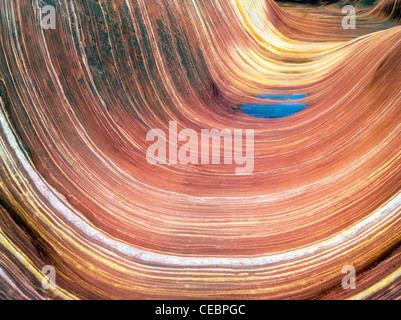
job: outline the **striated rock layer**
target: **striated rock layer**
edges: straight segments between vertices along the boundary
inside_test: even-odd
[[[401,30],[396,23],[399,19],[399,1],[385,0],[374,8],[358,10],[357,29],[343,29],[341,7],[308,7],[288,4],[280,6],[271,0],[203,0],[183,1],[155,0],[49,0],[8,0],[0,3],[0,297],[4,299],[155,299],[159,298],[294,299],[396,299],[401,297]],[[169,121],[177,121],[179,129],[255,129],[254,172],[248,175],[235,175],[235,166],[222,164],[208,165],[153,165],[146,162],[147,132],[155,127],[168,131]],[[245,103],[260,103],[254,95],[271,93],[278,89],[304,93],[307,97],[299,100],[309,105],[299,112],[284,118],[264,119],[245,115],[238,106]],[[56,29],[42,29],[40,22],[43,3],[56,6]],[[342,288],[343,268],[348,264],[356,269],[356,289],[346,290]],[[46,290],[42,287],[44,265],[55,266],[57,287]]]

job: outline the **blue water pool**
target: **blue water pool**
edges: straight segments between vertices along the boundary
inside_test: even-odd
[[[254,117],[265,118],[279,118],[288,116],[297,113],[303,109],[308,105],[305,103],[299,103],[295,101],[305,97],[308,95],[302,93],[292,94],[284,94],[280,93],[278,94],[259,94],[254,96],[263,99],[267,99],[276,100],[280,102],[271,103],[245,104],[240,105],[240,109],[246,114]]]

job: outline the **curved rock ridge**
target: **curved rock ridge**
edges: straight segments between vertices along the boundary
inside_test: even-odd
[[[356,29],[343,29],[341,6],[292,3],[279,4],[271,0],[206,0],[178,1],[156,0],[0,0],[0,299],[397,299],[401,298],[401,36],[398,0],[383,0],[373,8],[357,9]],[[253,172],[236,175],[236,165],[195,163],[148,163],[148,132],[166,132],[168,154],[172,145],[169,134],[171,123],[176,123],[178,132],[188,128],[199,135],[205,129],[254,131]],[[284,96],[294,96],[303,108],[285,117],[254,117],[242,112],[240,105],[277,105],[277,91]],[[44,5],[55,7],[55,29],[43,27]],[[355,289],[343,288],[346,266],[355,268]],[[55,272],[54,286],[47,286],[45,265]]]
[[[370,12],[371,15],[377,15],[385,18],[392,21],[400,21],[401,19],[401,4],[399,1],[395,0],[383,0],[374,7]]]

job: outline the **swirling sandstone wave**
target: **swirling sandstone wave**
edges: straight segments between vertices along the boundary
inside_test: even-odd
[[[2,297],[30,299],[50,298],[79,299],[213,298],[284,299],[401,298],[401,276],[400,241],[401,219],[401,27],[368,11],[363,13],[372,20],[360,20],[356,31],[341,29],[342,13],[335,7],[307,9],[281,7],[273,1],[212,0],[208,1],[126,0],[101,1],[71,0],[47,1],[57,8],[57,29],[44,31],[40,26],[40,13],[34,0],[0,1],[1,24],[0,83],[0,155],[0,272]],[[154,127],[168,131],[169,121],[177,121],[180,128],[255,129],[255,167],[252,175],[236,175],[233,165],[151,165],[146,160],[146,133]],[[253,95],[276,89],[294,89],[307,94],[307,108],[289,117],[277,119],[260,119],[247,116],[237,106],[241,104],[261,101]],[[343,265],[353,265],[357,272],[357,289],[345,291],[341,286]],[[41,286],[43,265],[53,265],[57,273],[56,289],[44,290]]]

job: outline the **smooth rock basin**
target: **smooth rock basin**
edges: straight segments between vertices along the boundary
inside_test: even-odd
[[[302,93],[294,94],[283,94],[260,94],[254,96],[263,99],[268,99],[280,101],[276,103],[260,104],[244,104],[240,105],[240,109],[246,114],[254,117],[263,118],[279,118],[288,116],[296,113],[300,111],[308,105],[304,103],[293,102],[296,100],[306,97],[307,95]]]

